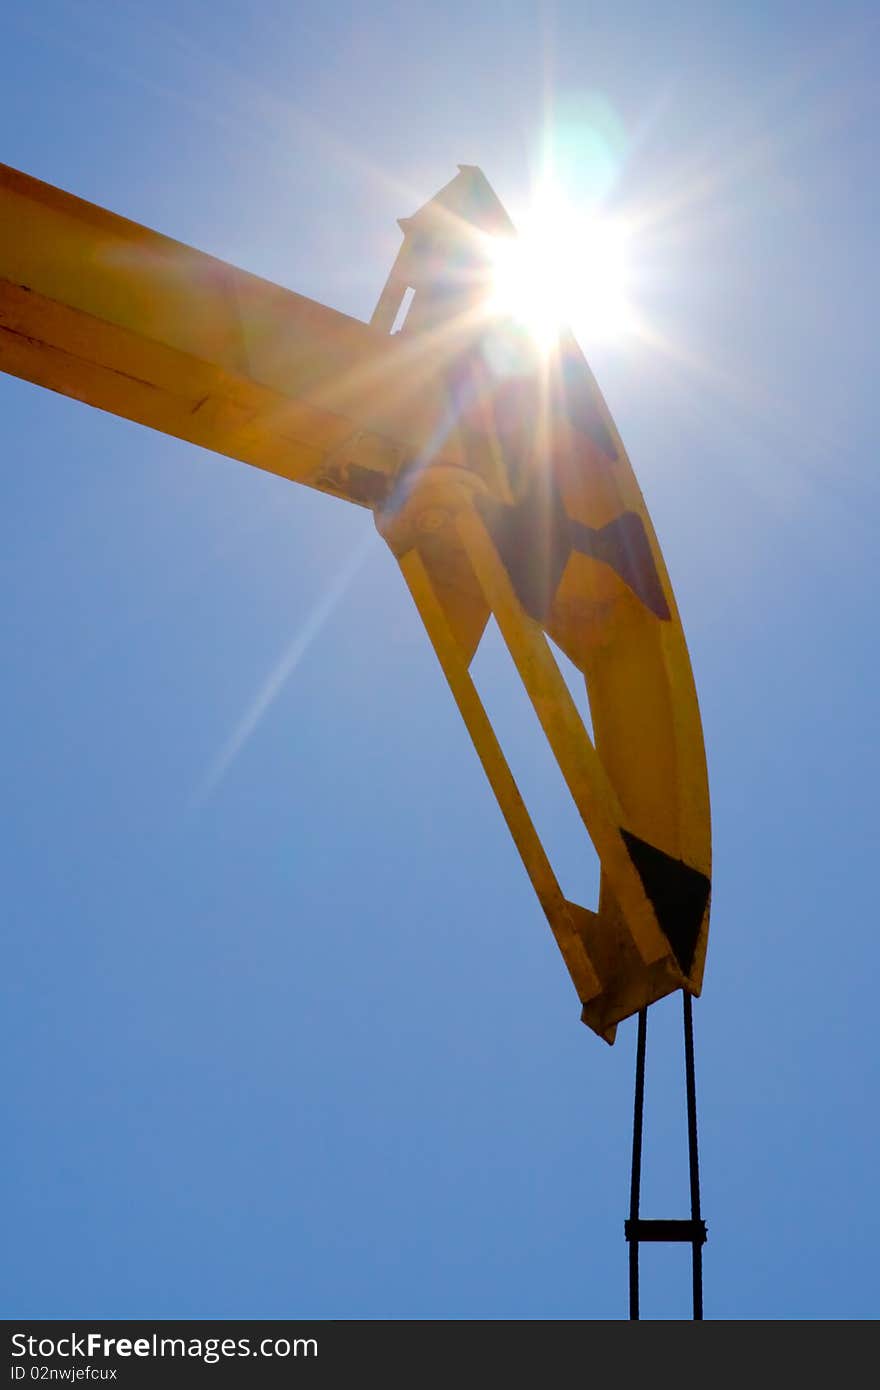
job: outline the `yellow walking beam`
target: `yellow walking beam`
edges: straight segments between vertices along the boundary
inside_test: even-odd
[[[0,164],[0,369],[178,438],[369,507],[383,501],[405,455],[419,451],[445,406],[435,351],[418,348],[302,296],[279,287]],[[457,462],[455,446],[449,443],[437,453]]]
[[[405,239],[369,324],[361,323],[0,165],[0,369],[145,425],[370,508],[398,562],[580,998],[585,1022],[610,1043],[620,1020],[678,988],[700,992],[708,933],[711,853],[707,775],[698,707],[684,636],[661,552],[625,450],[584,358],[569,334],[545,355],[495,309],[488,291],[494,239],[514,234],[508,217],[481,172],[470,165],[402,226]],[[494,616],[602,867],[598,911],[567,902],[468,671],[487,623]],[[551,641],[567,654],[586,682],[594,737],[585,728],[553,655]],[[413,296],[399,332],[391,332],[408,292]]]

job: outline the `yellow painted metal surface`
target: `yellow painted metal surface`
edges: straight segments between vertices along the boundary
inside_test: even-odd
[[[547,359],[486,305],[490,238],[513,234],[509,219],[480,171],[469,165],[414,217],[402,221],[403,244],[370,324],[361,323],[0,165],[0,369],[132,420],[370,508],[399,564],[580,998],[584,1022],[611,1042],[617,1022],[678,987],[700,992],[708,932],[710,851],[708,786],[698,706],[682,628],[656,536],[621,441],[579,348],[567,336]],[[601,864],[601,894],[596,911],[566,901],[468,671],[490,615],[494,616]],[[554,658],[552,640],[586,678],[594,738],[586,730]],[[414,292],[401,331],[391,332],[407,291]]]
[[[0,165],[0,366],[6,371],[124,417],[368,507],[382,499],[405,458],[419,448],[442,410],[442,388],[429,358],[347,316],[253,276],[9,168]]]

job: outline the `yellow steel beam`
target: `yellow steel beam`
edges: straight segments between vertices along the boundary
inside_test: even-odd
[[[468,166],[413,217],[402,221],[404,243],[368,325],[348,317],[0,165],[0,369],[108,411],[372,509],[407,583],[582,1003],[584,1022],[612,1042],[617,1022],[677,988],[700,992],[709,916],[710,833],[707,776],[698,707],[685,640],[660,548],[619,435],[576,343],[564,337],[548,361],[522,347],[508,325],[487,311],[486,278],[492,237],[512,233],[506,213],[479,170]],[[602,866],[598,912],[566,901],[468,670],[490,614],[494,615]],[[595,739],[588,735],[551,651],[550,637],[585,678]],[[407,289],[415,293],[401,333],[390,333]]]
[[[439,345],[402,340],[236,268],[0,164],[0,369],[176,437],[363,505],[381,503],[404,458],[414,455],[432,434],[445,403],[438,367]],[[437,455],[457,462],[456,442],[447,439]]]
[[[410,548],[401,560],[401,569],[448,681],[460,713],[468,729],[539,901],[543,908],[580,998],[585,1002],[602,993],[602,984],[588,956],[583,938],[572,920],[573,906],[565,898],[489,719],[421,555],[416,548]]]
[[[456,516],[456,529],[477,576],[573,800],[594,845],[628,923],[637,951],[647,965],[668,955],[668,943],[658,925],[637,871],[620,836],[620,828],[626,824],[626,815],[586,731],[583,722],[539,623],[523,611],[495,546],[480,516],[471,508]]]

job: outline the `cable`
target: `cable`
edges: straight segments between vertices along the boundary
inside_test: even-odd
[[[691,1217],[695,1233],[692,1246],[693,1314],[694,1320],[703,1320],[702,1267],[702,1247],[703,1239],[696,1234],[698,1226],[702,1226],[700,1194],[699,1165],[693,1031],[691,994],[684,990],[683,997],[687,1107]]]
[[[647,1007],[639,1011],[638,1020],[631,1179],[630,1206],[630,1219],[634,1231],[639,1218],[645,1072],[647,1019]],[[630,1320],[639,1320],[639,1243],[637,1238],[632,1238],[629,1245],[629,1276]]]

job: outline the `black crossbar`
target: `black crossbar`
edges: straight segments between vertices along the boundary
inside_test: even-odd
[[[706,1221],[689,1219],[645,1219],[639,1218],[624,1221],[626,1242],[680,1242],[703,1245],[708,1239]]]

